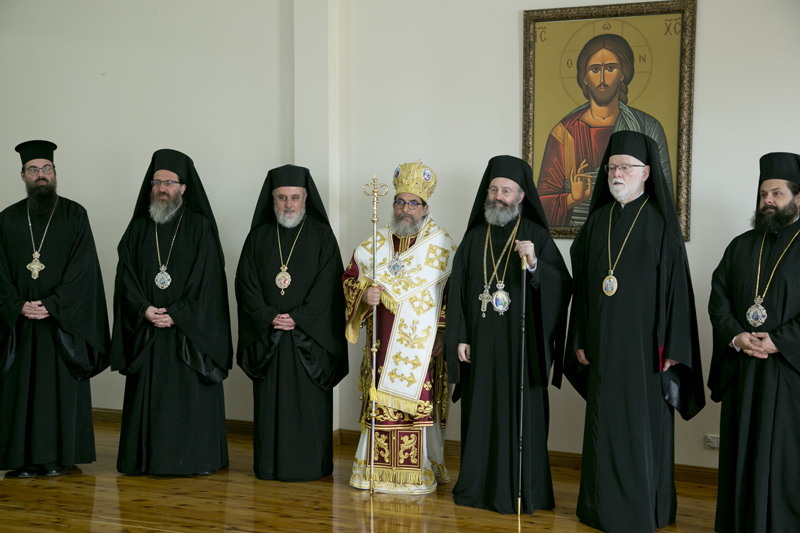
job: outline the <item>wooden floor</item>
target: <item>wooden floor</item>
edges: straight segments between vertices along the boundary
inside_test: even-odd
[[[516,517],[454,505],[451,491],[458,474],[458,457],[445,458],[451,479],[434,494],[414,497],[376,494],[371,502],[367,491],[353,490],[348,483],[355,447],[335,446],[335,470],[333,475],[311,483],[286,483],[257,480],[252,471],[252,444],[249,437],[229,435],[230,468],[210,476],[188,477],[123,476],[117,473],[115,467],[119,430],[114,424],[98,423],[96,429],[98,462],[72,470],[63,477],[24,480],[9,478],[0,479],[0,532],[120,532],[281,531],[346,531],[417,532],[468,531],[545,531],[557,533],[596,531],[579,523],[574,514],[578,494],[579,472],[564,468],[553,468],[556,509],[523,516],[519,525]],[[678,482],[677,486],[679,503],[677,523],[659,531],[695,533],[713,532],[716,487]]]

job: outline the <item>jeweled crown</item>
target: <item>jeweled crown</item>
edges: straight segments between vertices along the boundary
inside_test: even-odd
[[[395,195],[402,193],[410,193],[416,195],[426,202],[433,193],[437,183],[437,179],[435,174],[430,168],[426,166],[418,159],[416,162],[403,164],[397,167],[394,173],[393,182],[395,190]]]

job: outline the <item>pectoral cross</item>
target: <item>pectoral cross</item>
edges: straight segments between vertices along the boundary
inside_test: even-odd
[[[32,279],[38,279],[40,271],[45,269],[45,265],[42,264],[39,260],[39,252],[33,252],[33,261],[25,267],[31,272]]]
[[[490,285],[484,285],[484,292],[480,294],[478,298],[481,302],[481,307],[482,317],[485,317],[485,312],[487,308],[488,303],[492,301],[492,297],[489,292]]]

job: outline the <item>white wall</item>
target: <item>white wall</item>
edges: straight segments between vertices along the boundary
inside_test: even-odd
[[[182,150],[193,158],[215,213],[225,254],[231,298],[236,266],[264,177],[270,168],[294,161],[292,1],[287,0],[263,2],[259,0],[150,0],[134,1],[80,0],[1,0],[0,5],[0,71],[5,75],[0,106],[0,166],[7,176],[0,184],[0,209],[19,200],[26,194],[19,176],[20,160],[13,147],[23,140],[43,138],[59,144],[55,156],[60,193],[85,205],[91,219],[110,308],[117,257],[115,248],[132,214],[136,196],[154,150],[165,147]],[[236,367],[225,384],[228,418],[252,420],[252,391],[249,379]],[[121,410],[124,378],[107,370],[92,381],[94,406]],[[231,311],[236,329],[235,305]]]
[[[358,190],[376,172],[389,184],[393,168],[399,163],[421,158],[436,171],[440,183],[431,201],[431,210],[457,241],[461,238],[475,192],[489,157],[505,153],[521,156],[523,10],[588,5],[587,1],[485,0],[459,0],[383,2],[353,0],[342,4],[348,42],[341,49],[348,72],[342,97],[343,120],[342,174],[351,180],[342,197],[342,212],[353,214],[344,225],[340,239],[343,249],[352,249],[367,232],[369,206]],[[711,355],[711,332],[707,312],[711,275],[730,239],[746,230],[755,204],[759,157],[769,151],[800,151],[795,104],[800,74],[793,66],[793,55],[800,47],[800,35],[793,26],[800,18],[800,4],[794,0],[766,0],[757,6],[743,0],[700,0],[697,13],[691,211],[691,241],[686,245],[693,274],[706,376]],[[561,391],[551,389],[551,423],[549,445],[552,450],[581,452],[584,403],[567,382]],[[719,405],[711,404],[690,422],[676,420],[676,463],[715,467],[718,452],[702,448],[704,434],[719,433]],[[341,426],[355,429],[355,418],[344,413],[357,412],[357,395],[343,392],[354,389],[355,376],[350,376],[342,389]],[[458,407],[454,408],[446,438],[458,440]],[[571,240],[558,240],[558,245],[566,259]],[[383,210],[384,221],[389,215],[388,201]]]
[[[375,174],[389,185],[395,165],[420,158],[437,172],[440,183],[431,201],[432,214],[459,241],[486,161],[496,154],[521,155],[523,10],[586,5],[589,1],[455,0],[393,2],[369,0],[115,0],[0,0],[0,69],[6,78],[0,99],[0,165],[8,177],[0,183],[0,209],[24,196],[15,144],[39,137],[55,141],[60,193],[82,203],[90,213],[110,302],[116,259],[115,248],[132,211],[136,192],[154,150],[166,146],[192,155],[214,207],[224,245],[230,287],[259,189],[268,169],[288,162],[309,166],[325,198],[346,262],[353,248],[370,232],[371,205],[360,189]],[[800,36],[792,26],[800,17],[797,0],[764,0],[757,8],[743,0],[699,0],[696,46],[691,241],[686,245],[692,269],[707,373],[712,342],[706,311],[711,275],[728,241],[747,228],[755,200],[758,158],[767,151],[800,151],[793,106],[800,78],[791,54],[800,48]],[[567,383],[563,390],[551,392],[551,450],[581,452],[583,402]],[[676,463],[716,467],[717,453],[702,448],[702,436],[718,432],[719,406],[711,404],[691,422],[676,421]],[[336,427],[357,430],[358,394],[355,389],[361,346],[351,348],[351,373],[337,390]],[[226,382],[227,415],[233,419],[253,419],[250,382],[237,367]],[[123,379],[107,371],[93,380],[94,404],[99,407],[121,408]],[[458,407],[453,410],[447,438],[458,439]],[[388,220],[389,202],[382,202],[381,222]],[[566,258],[571,240],[557,241]]]

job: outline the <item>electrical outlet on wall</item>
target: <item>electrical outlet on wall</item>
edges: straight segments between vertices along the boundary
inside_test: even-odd
[[[720,440],[719,442],[720,437],[717,435],[705,435],[705,447],[709,449],[718,449],[720,445]]]

